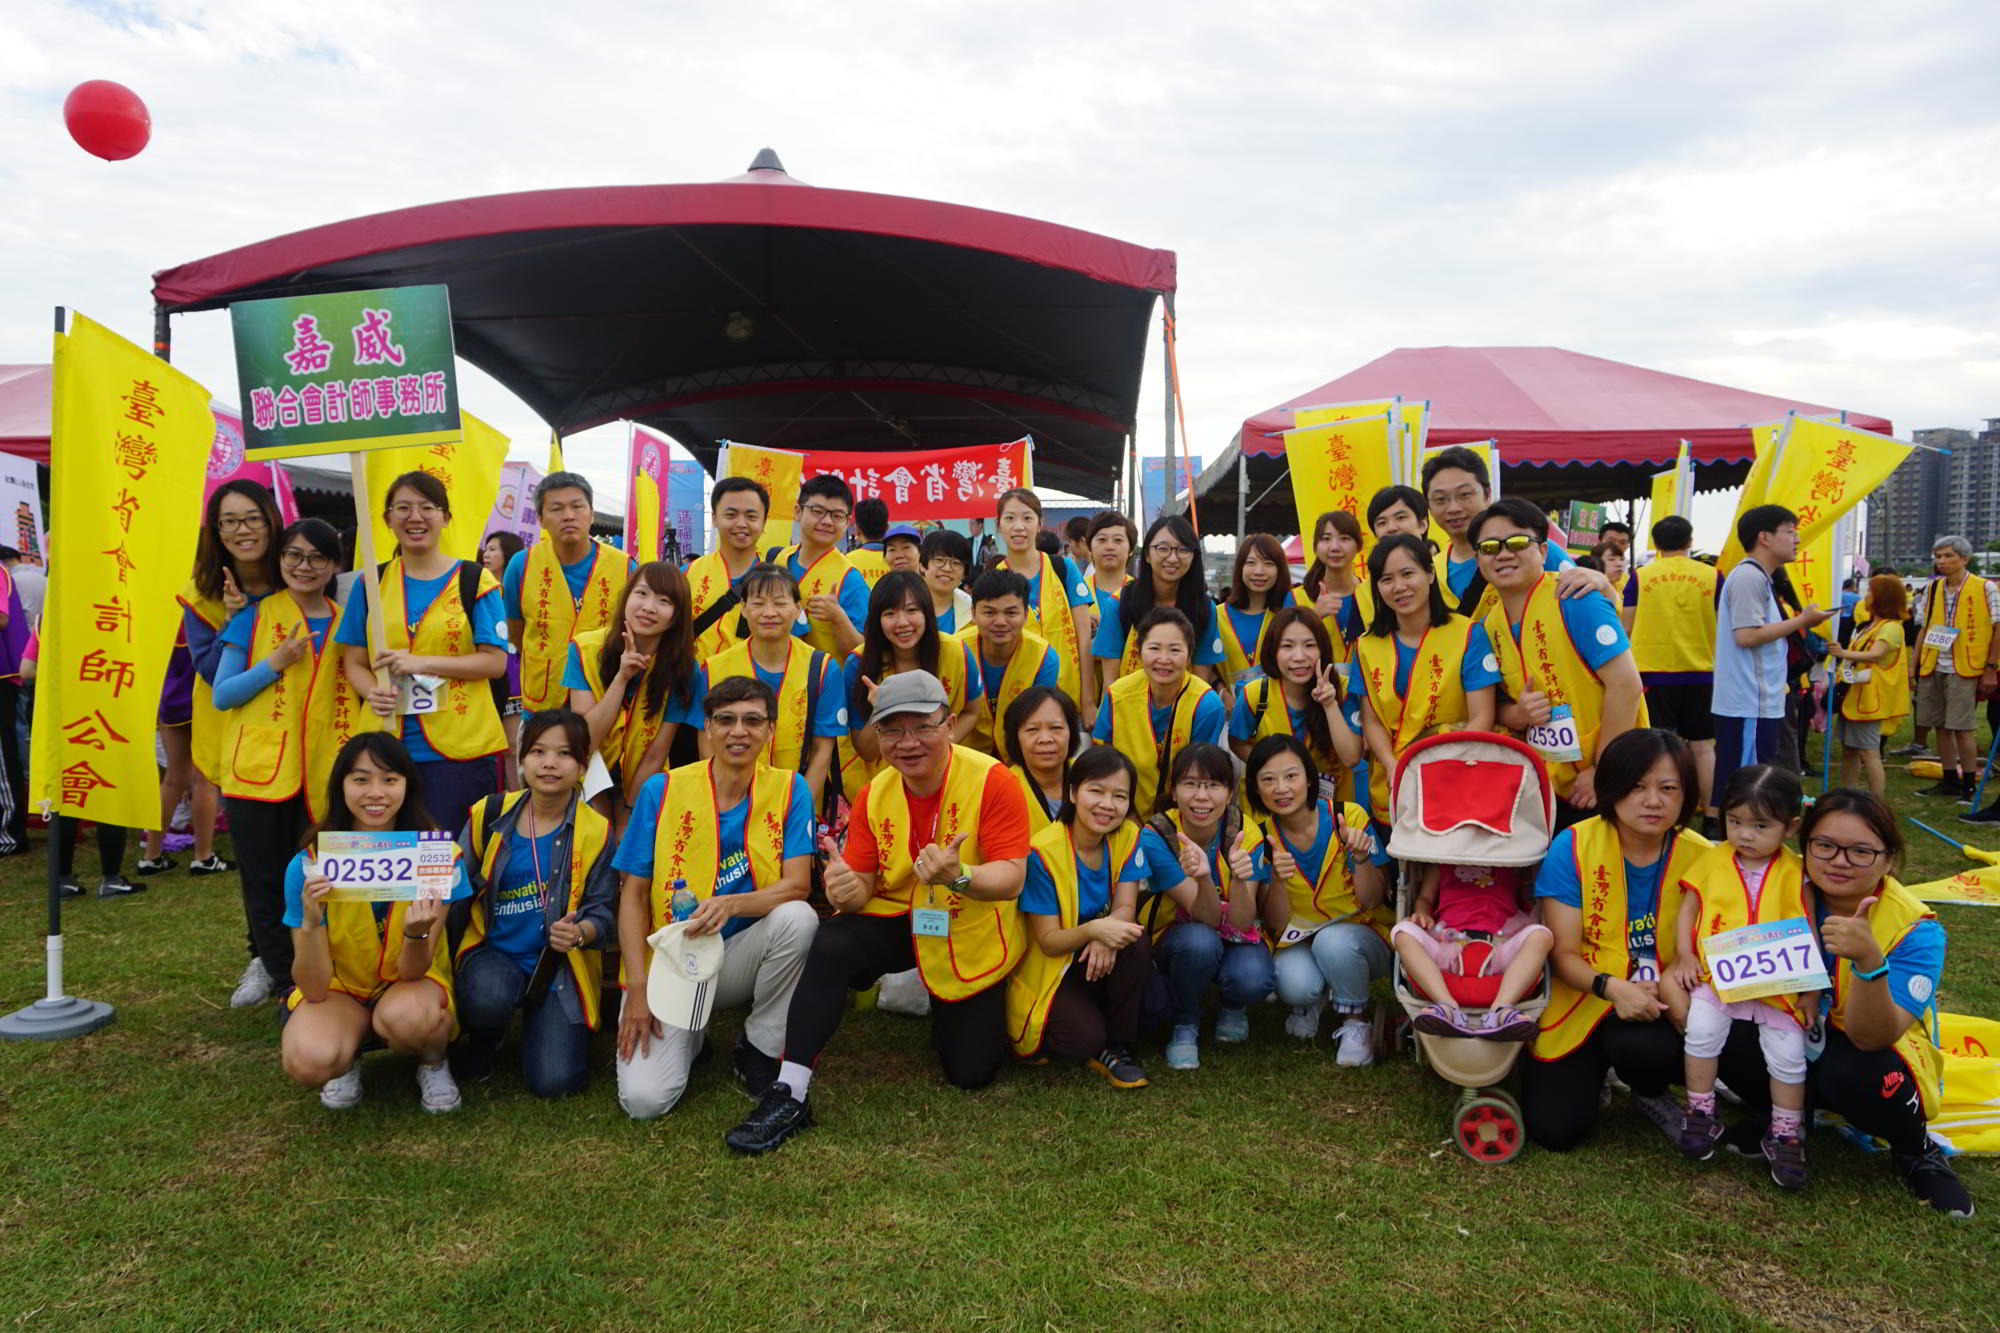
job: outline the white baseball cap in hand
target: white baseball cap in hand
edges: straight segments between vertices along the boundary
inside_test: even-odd
[[[653,954],[647,976],[647,1003],[652,1015],[664,1024],[691,1031],[703,1031],[709,1020],[725,948],[720,932],[690,936],[684,922],[673,922],[660,928],[647,939]]]

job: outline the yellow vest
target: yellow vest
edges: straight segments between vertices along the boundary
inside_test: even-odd
[[[1842,700],[1841,713],[1843,718],[1859,721],[1899,719],[1911,713],[1911,693],[1908,674],[1903,662],[1905,647],[1905,628],[1901,621],[1870,621],[1854,635],[1849,646],[1853,651],[1864,651],[1878,642],[1888,641],[1893,647],[1886,658],[1858,669],[1869,670],[1869,679],[1848,685]],[[1834,664],[1842,669],[1859,664],[1841,662]]]
[[[325,904],[325,924],[332,967],[329,991],[347,994],[371,1006],[389,986],[400,980],[396,964],[404,941],[404,923],[409,903],[393,902],[385,920],[378,925],[370,902],[330,901]],[[446,1009],[453,1009],[452,1036],[457,1037],[459,1029],[454,1007],[455,994],[450,952],[441,920],[432,927],[438,936],[426,977],[440,988]],[[296,1009],[303,1001],[302,992],[296,987],[287,994],[287,1009]]]
[[[490,930],[490,906],[488,898],[510,839],[489,837],[485,821],[486,800],[479,800],[471,807],[469,821],[471,849],[480,861],[482,877],[487,889],[471,901],[469,919],[455,959],[462,960],[470,949],[483,942]],[[568,899],[565,912],[575,912],[581,904],[589,875],[610,840],[609,824],[603,815],[579,799],[573,802],[573,822],[568,863]],[[600,1020],[603,963],[602,940],[596,946],[569,950],[566,956],[589,1029],[597,1030]],[[499,814],[515,809],[528,794],[526,789],[504,794]]]
[[[1953,647],[1953,669],[1958,676],[1977,678],[1983,673],[1992,644],[1994,627],[1986,591],[1987,581],[1969,573],[1959,589],[1950,623],[1960,630]],[[1928,593],[1925,629],[1941,625],[1940,609],[1944,599],[1944,579],[1932,580]],[[1938,649],[1920,646],[1918,675],[1923,676],[1934,674],[1938,659]]]
[[[1316,879],[1308,883],[1303,873],[1301,850],[1284,843],[1298,867],[1285,883],[1294,923],[1328,923],[1353,917],[1387,940],[1393,917],[1386,903],[1364,914],[1360,909],[1345,853],[1335,834],[1329,834],[1326,852]],[[1237,846],[1246,852],[1254,851],[1271,834],[1284,839],[1275,821],[1246,822]],[[1342,818],[1348,828],[1368,828],[1368,814],[1358,805],[1349,801],[1342,808]],[[1327,801],[1318,802],[1318,818],[1331,822],[1334,813]],[[1274,952],[1286,946],[1266,933],[1266,942]]]
[[[879,864],[875,892],[858,911],[869,916],[903,916],[914,907],[942,907],[952,914],[948,937],[913,936],[916,961],[930,994],[946,1001],[962,1000],[1006,979],[1024,953],[1023,930],[1015,900],[987,901],[916,882],[910,841],[912,816],[902,774],[891,767],[876,776],[867,787],[867,830],[876,837]],[[978,832],[978,819],[986,776],[999,762],[958,745],[950,750],[934,835],[923,840],[943,845],[961,831],[972,835],[958,850],[962,865],[970,867],[984,862]]]
[[[1168,930],[1181,919],[1177,906],[1170,901],[1159,901],[1155,911],[1142,896],[1140,911],[1141,923],[1148,926],[1156,945]],[[1214,870],[1218,899],[1226,916],[1233,884],[1228,862],[1229,846],[1223,845],[1214,861]],[[1178,809],[1169,809],[1161,814],[1178,834],[1186,831]],[[1261,929],[1254,914],[1250,928],[1251,942],[1256,942]],[[1178,860],[1178,842],[1168,837],[1165,841]],[[1223,839],[1227,824],[1226,815],[1215,836],[1219,840]],[[1243,828],[1252,827],[1247,814],[1242,821]],[[1251,884],[1248,889],[1254,898],[1256,886]],[[1163,900],[1166,895],[1154,895]]]
[[[1366,634],[1373,619],[1375,602],[1371,586],[1364,573],[1357,580],[1352,596],[1362,635]],[[1333,661],[1343,665],[1353,657],[1352,644],[1345,639],[1338,617],[1322,617],[1322,624],[1326,630],[1333,649]]]
[[[407,618],[404,564],[399,556],[390,561],[380,580],[387,647],[427,656],[461,656],[476,651],[470,609],[460,603],[458,561],[451,566],[442,590],[413,628]],[[488,679],[466,680],[445,678],[435,712],[417,718],[426,739],[440,755],[453,760],[470,760],[505,751],[506,741]],[[500,586],[491,574],[481,569],[475,597],[483,597]]]
[[[1006,997],[1007,1032],[1017,1056],[1034,1056],[1042,1046],[1047,1017],[1055,994],[1076,956],[1073,952],[1051,957],[1028,935],[1023,956],[1008,979]],[[1055,885],[1059,906],[1058,929],[1072,929],[1080,924],[1079,873],[1069,826],[1054,822],[1035,836],[1030,847],[1038,852]],[[1139,827],[1128,820],[1112,833],[1102,848],[1116,891],[1116,876],[1130,857],[1140,835]]]
[[[520,593],[523,622],[520,662],[521,699],[528,712],[564,706],[568,696],[562,685],[567,647],[576,634],[609,626],[614,617],[616,599],[625,581],[629,562],[622,552],[594,539],[592,567],[582,595],[573,599],[552,540],[545,538],[527,548]]]
[[[1409,676],[1407,696],[1396,691],[1398,649],[1395,635],[1365,634],[1354,644],[1370,706],[1391,736],[1392,752],[1399,758],[1415,741],[1440,732],[1463,728],[1470,717],[1463,679],[1463,662],[1474,621],[1452,613],[1444,627],[1427,628],[1418,646]],[[1374,809],[1388,816],[1394,811],[1389,797],[1392,774],[1370,764],[1370,794]]]
[[[847,556],[835,549],[829,549],[808,568],[799,580],[801,608],[814,596],[823,595],[837,598],[845,575],[853,566]],[[822,622],[811,621],[804,641],[826,653],[835,661],[839,660],[837,640],[833,630]],[[773,561],[788,570],[799,547],[795,545],[782,549]]]
[[[1681,886],[1682,892],[1693,895],[1698,904],[1694,940],[1704,982],[1711,980],[1706,945],[1712,936],[1748,925],[1809,916],[1805,894],[1802,863],[1797,853],[1783,846],[1768,866],[1754,914],[1751,910],[1749,891],[1736,860],[1734,847],[1722,842],[1699,855],[1691,865]],[[1797,993],[1766,997],[1763,1002],[1780,1009],[1804,1027],[1810,1019]],[[1665,916],[1661,916],[1661,930],[1670,928]],[[1678,906],[1674,926],[1677,947]]]
[[[1262,642],[1276,608],[1267,608],[1257,619],[1257,628],[1252,642],[1247,645],[1242,643],[1233,618],[1225,604],[1219,604],[1213,609],[1223,648],[1222,680],[1233,684],[1244,672],[1258,665]],[[1286,605],[1312,605],[1304,599],[1301,590],[1294,588]]]
[[[192,687],[192,705],[190,729],[193,762],[202,775],[220,784],[223,775],[223,718],[212,702],[212,686],[197,670]],[[182,606],[194,612],[218,634],[228,620],[228,614],[221,600],[203,597],[191,580],[176,598]]]
[[[806,717],[813,686],[824,679],[824,673],[838,670],[833,659],[809,646],[806,640],[794,638],[788,641],[789,656],[777,694],[778,713],[772,739],[767,747],[766,761],[770,766],[789,772],[802,772],[805,755],[810,743],[806,735]],[[750,640],[742,641],[706,662],[709,688],[721,680],[738,676],[756,678]]]
[[[1942,1091],[1943,1057],[1937,1038],[1937,1008],[1934,996],[1928,1008],[1892,1045],[1918,1083],[1926,1119],[1936,1116]],[[1876,891],[1877,901],[1869,912],[1870,929],[1885,958],[1922,921],[1935,919],[1935,913],[1896,879],[1885,877]],[[1853,963],[1838,957],[1832,977],[1832,1004],[1828,1020],[1831,1026],[1845,1032],[1845,1006],[1853,984]]]
[[[1713,672],[1716,623],[1716,569],[1684,555],[1657,558],[1637,570],[1638,588],[1636,608],[1630,636],[1636,665],[1643,672]]]
[[[610,770],[629,782],[635,775],[646,751],[657,737],[664,724],[664,712],[673,699],[670,693],[664,701],[660,716],[649,712],[645,705],[646,684],[643,676],[634,680],[630,700],[620,707],[599,749]],[[604,627],[579,633],[573,640],[586,677],[596,682],[591,693],[597,701],[602,699],[606,684],[601,668],[601,652],[610,628]]]
[[[1206,682],[1190,673],[1185,676],[1164,736],[1157,736],[1152,729],[1149,678],[1145,672],[1134,672],[1116,679],[1107,691],[1104,706],[1111,710],[1111,743],[1133,761],[1138,774],[1131,807],[1138,816],[1149,815],[1159,802],[1174,754],[1191,743],[1193,722],[1200,702],[1212,692]]]
[[[690,589],[690,623],[698,622],[705,611],[728,592],[731,582],[726,564],[719,552],[699,556],[687,566],[686,573]],[[736,644],[742,636],[737,633],[743,618],[739,605],[722,615],[695,639],[693,646],[694,659],[698,662],[706,661]]]
[[[1270,735],[1296,735],[1282,689],[1266,676],[1243,683],[1242,703],[1252,719],[1252,744]],[[1333,777],[1340,801],[1346,802],[1354,797],[1354,771],[1341,763],[1336,755],[1315,744],[1309,735],[1299,735],[1298,739],[1307,746],[1321,774]],[[1249,808],[1247,789],[1239,794],[1239,799],[1247,815]],[[1321,707],[1316,703],[1308,702],[1309,709]]]
[[[1038,834],[1055,822],[1061,807],[1053,814],[1045,808],[1043,796],[1031,776],[1018,766],[1010,766],[1008,771],[1013,775],[1022,789],[1028,810],[1031,834]]]
[[[884,550],[865,547],[856,547],[845,553],[850,566],[860,572],[871,590],[888,570]]]
[[[1595,816],[1573,826],[1575,866],[1582,889],[1581,956],[1591,969],[1623,980],[1630,975],[1632,963],[1628,939],[1627,884],[1622,846],[1614,824],[1605,816]],[[1549,997],[1533,1047],[1534,1057],[1548,1062],[1573,1052],[1612,1009],[1610,1001],[1571,987],[1552,970]],[[1699,856],[1714,846],[1695,832],[1683,830],[1669,836],[1660,883],[1655,935],[1658,964],[1663,973],[1674,961],[1681,885]]]
[[[382,721],[365,704],[346,679],[330,625],[324,649],[311,649],[274,682],[240,707],[221,715],[226,763],[221,785],[228,796],[278,803],[304,793],[311,821],[323,819],[326,787],[336,755],[353,734],[380,729]],[[253,618],[249,662],[262,662],[285,640],[309,634],[305,618],[290,593],[277,593],[246,609]],[[338,626],[342,608],[332,605],[333,625]]]
[[[1034,682],[1046,657],[1054,651],[1044,639],[1024,629],[1014,653],[1005,666],[996,698],[988,696],[983,689],[966,702],[978,719],[964,744],[1010,763],[1014,757],[1008,754],[1004,723],[1007,708]],[[976,657],[979,652],[977,629],[972,626],[958,636]],[[983,677],[987,664],[981,661],[979,667]]]
[[[1517,701],[1531,688],[1540,690],[1555,704],[1570,705],[1586,767],[1594,764],[1602,722],[1604,690],[1595,672],[1586,665],[1570,638],[1556,595],[1557,575],[1546,572],[1530,593],[1523,612],[1521,642],[1517,645],[1504,606],[1497,605],[1484,619],[1489,638],[1500,664],[1507,692]],[[1548,771],[1557,795],[1567,797],[1573,787],[1578,765],[1547,760]],[[1635,728],[1648,725],[1648,713],[1642,696],[1636,711]]]
[[[1080,699],[1080,655],[1089,645],[1079,645],[1067,592],[1051,558],[1044,552],[1036,551],[1041,564],[1038,580],[1033,586],[1036,601],[1029,606],[1025,629],[1035,633],[1057,652],[1060,665],[1059,686],[1073,699]],[[1002,567],[1010,567],[1003,558]],[[1086,575],[1086,591],[1090,586]]]
[[[968,678],[970,667],[970,650],[958,636],[941,634],[939,638],[939,678],[949,696],[951,713],[956,717],[974,704],[968,697]],[[851,730],[845,730],[835,739],[841,789],[850,803],[857,799],[862,788],[887,765],[880,761],[871,763],[863,758],[853,746]],[[847,658],[850,663],[857,661],[861,652],[858,648]],[[841,697],[844,707],[848,696],[843,687]],[[884,679],[896,672],[885,670]]]

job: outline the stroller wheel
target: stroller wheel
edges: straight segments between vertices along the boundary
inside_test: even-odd
[[[1467,1097],[1461,1101],[1454,1118],[1454,1140],[1461,1151],[1478,1163],[1495,1165],[1505,1163],[1517,1155],[1525,1142],[1518,1105],[1504,1094],[1483,1094]]]

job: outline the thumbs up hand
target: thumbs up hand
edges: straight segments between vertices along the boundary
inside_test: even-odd
[[[1820,925],[1824,947],[1836,956],[1848,959],[1858,971],[1872,971],[1882,965],[1884,958],[1873,932],[1868,913],[1878,899],[1872,895],[1863,900],[1852,916],[1831,915]]]
[[[828,900],[837,910],[849,912],[858,910],[866,902],[868,895],[857,873],[845,862],[832,838],[822,837],[821,846],[826,859],[823,874],[823,884]]]
[[[970,830],[951,835],[942,846],[936,843],[929,844],[919,852],[915,864],[918,881],[935,885],[947,885],[965,874],[960,860],[959,849],[970,836]]]
[[[1292,878],[1297,872],[1296,862],[1280,839],[1275,834],[1267,838],[1267,855],[1275,879],[1282,881]]]
[[[1233,878],[1240,882],[1248,882],[1254,879],[1254,866],[1249,848],[1239,845],[1229,850],[1228,863]]]
[[[1192,879],[1201,879],[1209,874],[1209,867],[1205,853],[1182,832],[1178,837],[1178,857],[1179,863],[1185,874]]]

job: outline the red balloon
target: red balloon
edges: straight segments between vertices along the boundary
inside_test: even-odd
[[[105,160],[123,160],[133,157],[148,145],[151,129],[150,113],[141,99],[126,86],[107,80],[92,80],[80,84],[69,93],[64,104],[64,121],[71,136],[82,149]]]

